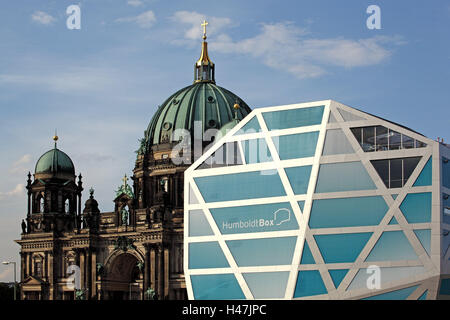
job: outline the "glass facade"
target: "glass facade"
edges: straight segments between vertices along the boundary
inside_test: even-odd
[[[323,112],[324,110],[324,106],[319,106],[315,107],[305,108],[286,110],[269,112],[263,112],[262,114],[265,122],[269,130],[283,129],[299,127],[315,125],[318,125],[322,123]]]
[[[347,162],[327,164],[322,164],[320,165],[318,181],[316,187],[316,193],[349,191],[364,190],[376,189],[375,185],[361,162]]]
[[[363,127],[351,128],[352,133],[360,145],[364,152],[383,151],[417,148],[421,148],[426,147],[426,144],[418,140],[416,140],[408,136],[383,126],[369,126],[367,127]]]
[[[203,197],[206,202],[224,201],[269,197],[284,196],[285,192],[278,174],[271,171],[256,171],[252,172],[212,176],[195,178],[195,181]]]
[[[312,208],[309,223],[310,228],[330,228],[360,226],[377,225],[379,224],[389,208],[383,198],[379,196],[375,196],[371,197],[343,198],[332,199],[314,200]]]
[[[290,135],[286,135],[273,137],[274,143],[277,149],[277,151],[281,160],[285,160],[299,158],[310,157],[314,156],[317,143],[318,136],[319,132],[311,132],[307,133],[303,133]]]
[[[216,208],[210,209],[212,215],[219,229],[222,234],[248,233],[298,229],[298,225],[291,207],[289,203],[277,203],[273,204],[264,204],[247,206],[235,207]]]
[[[408,158],[385,159],[381,160],[372,160],[371,162],[375,169],[387,188],[400,188],[404,186],[413,172],[422,157],[410,157]],[[430,185],[431,183],[431,175],[430,177]]]
[[[446,186],[450,185],[449,152],[436,142],[405,128],[334,102],[330,101],[274,108],[257,108],[250,114],[246,124],[237,123],[236,134],[225,136],[185,172],[185,244],[187,288],[190,299],[433,299],[450,295],[447,282],[438,283],[444,275],[438,270],[450,270],[450,242],[449,238],[450,202]],[[214,159],[222,159],[226,164],[219,167]]]

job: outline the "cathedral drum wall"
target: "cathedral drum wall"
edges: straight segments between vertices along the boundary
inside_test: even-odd
[[[449,147],[400,125],[330,100],[256,109],[232,129],[185,172],[184,221],[184,264],[188,298],[193,299],[392,299],[401,300],[445,299],[450,297],[449,252],[450,206],[448,197],[450,184]]]

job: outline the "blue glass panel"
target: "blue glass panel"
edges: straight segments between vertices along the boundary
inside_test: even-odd
[[[428,186],[432,184],[432,157],[430,157],[426,164],[422,170],[422,171],[416,180],[413,186]]]
[[[255,139],[245,140],[241,142],[242,144],[243,150],[245,157],[246,164],[257,163],[273,161],[265,139],[261,138],[259,139]]]
[[[316,193],[362,190],[368,190],[377,189],[361,162],[357,162],[333,163],[320,165],[318,180],[316,188]]]
[[[446,188],[450,188],[450,162],[448,158],[442,157],[442,178],[443,184]]]
[[[338,234],[315,235],[314,237],[321,253],[325,263],[337,263],[354,262],[366,244],[373,232],[367,233],[360,233]]]
[[[306,271],[299,271],[295,290],[294,294],[294,298],[309,296],[319,295],[328,293],[327,291],[319,271],[315,270],[308,270]]]
[[[219,242],[201,242],[197,243],[189,243],[189,269],[210,268],[222,268],[229,267],[229,265],[218,243]]]
[[[403,232],[404,231],[385,231],[381,236],[370,253],[366,260],[367,261],[385,261],[408,260],[417,260],[418,258],[412,247]]]
[[[264,112],[263,117],[266,123],[269,130],[283,129],[306,126],[315,125],[321,124],[323,114],[324,106],[319,106],[317,107],[301,108],[297,109],[285,110],[269,112]]]
[[[416,285],[411,287],[393,291],[373,296],[362,299],[363,300],[405,300],[417,289],[419,285]]]
[[[304,209],[304,205],[305,201],[298,201],[298,204],[303,214]]]
[[[340,129],[329,129],[326,133],[325,142],[322,155],[324,156],[328,155],[345,154],[349,154],[354,153],[353,147],[351,146],[342,130]]]
[[[252,266],[275,265],[286,265],[291,264],[297,237],[280,237],[278,238],[250,239],[246,240],[230,240],[226,242],[238,266]]]
[[[339,269],[335,270],[329,270],[330,275],[334,284],[336,289],[337,289],[342,281],[346,275],[348,273],[349,269]]]
[[[308,244],[306,240],[305,239],[304,246],[302,256],[300,264],[315,264],[315,261],[311,252]]]
[[[286,195],[277,171],[273,170],[268,170],[264,171],[257,171],[223,175],[202,177],[194,178],[201,193],[206,202],[210,202],[236,200],[255,198],[282,196]]]
[[[394,225],[398,224],[398,223],[395,217],[392,217],[392,218],[388,224],[389,225]]]
[[[308,157],[313,157],[316,149],[319,132],[318,131],[314,132],[309,132],[305,133],[288,135],[278,136],[272,137],[274,143],[279,155],[280,159],[283,160]]]
[[[408,223],[423,223],[431,221],[431,193],[416,193],[412,194],[408,194],[403,201],[400,207],[400,209],[404,215]]]
[[[378,225],[386,213],[388,208],[382,196],[371,196],[369,197],[343,198],[333,199],[314,200],[311,212],[309,223],[310,228],[322,228],[345,227],[361,226]]]
[[[285,168],[285,171],[287,175],[288,179],[293,190],[294,194],[306,194],[309,183],[310,175],[312,166],[304,166],[300,167],[293,167]]]
[[[443,222],[449,224],[450,224],[450,196],[444,193],[442,194],[443,198]]]
[[[243,276],[246,282],[255,299],[265,299],[284,298],[286,289],[287,282],[289,277],[289,272],[262,272],[260,273],[244,273]]]
[[[450,295],[450,278],[446,279],[442,279],[441,281],[439,293],[441,295]]]
[[[213,232],[202,210],[190,210],[189,213],[189,236],[200,236],[213,235]]]
[[[216,274],[212,275],[191,275],[191,281],[195,300],[217,300],[240,299],[245,299],[245,297],[234,275],[235,274]]]
[[[428,255],[430,255],[431,241],[431,230],[429,229],[425,230],[414,230],[414,232],[418,238],[422,245],[426,251]]]
[[[253,133],[262,131],[257,118],[255,115],[251,120],[235,133],[235,135],[239,135],[244,134]]]
[[[391,195],[394,200],[397,198],[398,194],[393,194]]]
[[[424,290],[426,291],[416,300],[426,300],[427,298],[428,290]]]
[[[380,283],[382,287],[386,284],[403,280],[412,282],[416,281],[416,276],[426,273],[426,269],[422,266],[417,266],[413,267],[380,267]],[[374,270],[369,270],[366,268],[361,268],[356,275],[347,289],[348,290],[367,289],[367,282],[374,274]]]
[[[298,225],[292,209],[289,203],[275,203],[273,204],[266,204],[235,207],[230,207],[210,209],[212,215],[218,227],[222,234],[246,233],[255,232],[261,232],[298,229]]]

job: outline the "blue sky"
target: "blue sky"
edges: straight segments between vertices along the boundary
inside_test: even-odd
[[[26,216],[25,173],[33,170],[38,157],[53,146],[51,138],[56,127],[60,138],[58,146],[73,159],[77,172],[83,173],[86,199],[89,187],[93,186],[102,211],[113,210],[114,192],[124,174],[130,175],[134,166],[135,150],[157,106],[178,89],[192,83],[193,65],[200,53],[201,31],[200,23],[205,18],[209,21],[208,34],[210,56],[216,64],[216,83],[238,94],[251,108],[327,99],[332,99],[405,125],[433,139],[440,137],[450,139],[449,119],[450,5],[448,1],[344,1],[237,1],[202,1],[120,0],[44,1],[2,1],[0,11],[0,133],[2,138],[0,164],[0,260],[19,260],[19,246],[12,241],[20,237],[20,221]],[[68,30],[66,26],[66,7],[75,3],[81,7],[81,30]],[[381,30],[369,30],[366,25],[368,5],[378,5],[381,10]],[[0,281],[12,280],[12,269],[1,266]]]

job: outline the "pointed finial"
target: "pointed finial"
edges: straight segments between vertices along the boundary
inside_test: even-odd
[[[238,120],[238,116],[237,113],[240,108],[239,102],[240,101],[236,100],[234,105],[233,107],[235,111],[234,114],[234,119],[237,120]]]
[[[90,198],[92,199],[94,194],[94,190],[92,186],[89,191],[90,193]]]
[[[123,188],[126,188],[128,179],[126,173],[124,177],[122,180],[124,182],[123,186],[125,187]]]
[[[203,28],[203,40],[206,40],[207,39],[206,32],[206,27],[208,24],[208,23],[205,19],[201,25]]]
[[[53,138],[55,145],[55,149],[57,145],[57,142],[59,138],[57,135],[57,131],[55,128],[55,136],[54,134]]]

